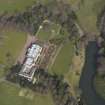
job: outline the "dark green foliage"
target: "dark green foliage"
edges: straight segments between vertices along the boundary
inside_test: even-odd
[[[55,74],[52,75],[45,71],[46,70],[40,69],[36,70],[35,76],[38,80],[39,81],[35,84],[33,84],[24,78],[17,76],[18,75],[17,73],[19,72],[20,66],[18,65],[14,66],[13,66],[11,70],[11,72],[7,77],[8,80],[12,82],[14,82],[20,84],[21,87],[27,87],[36,92],[38,92],[42,94],[46,94],[50,91],[52,95],[54,101],[56,105],[77,105],[77,102],[76,101],[70,92],[70,88],[68,84],[65,82],[64,81],[63,76],[58,76]],[[12,79],[11,77],[12,75]]]
[[[33,5],[33,6],[22,13],[18,13],[14,15],[10,16],[6,15],[1,15],[0,20],[1,24],[5,24],[4,25],[8,23],[9,24],[16,24],[14,25],[21,29],[29,32],[32,34],[35,34],[37,31],[39,27],[43,20],[47,19],[52,21],[58,24],[59,24],[65,28],[67,28],[67,30],[70,34],[70,38],[72,37],[76,37],[78,34],[79,36],[77,26],[75,24],[75,20],[76,22],[77,18],[75,14],[71,8],[69,4],[66,4],[60,1],[52,1],[46,4],[38,3],[37,3]]]

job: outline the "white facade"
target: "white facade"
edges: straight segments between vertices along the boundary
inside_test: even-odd
[[[30,81],[32,80],[36,69],[34,66],[35,66],[35,65],[39,57],[40,57],[42,51],[42,47],[36,44],[32,44],[32,46],[28,50],[27,54],[26,54],[26,60],[25,63],[23,64],[22,70],[19,73],[20,76],[22,76],[28,79]],[[34,67],[34,68],[33,68]]]

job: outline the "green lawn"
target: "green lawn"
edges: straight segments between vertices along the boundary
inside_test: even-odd
[[[68,84],[72,87],[73,91],[72,91],[74,96],[78,96],[79,92],[79,88],[80,76],[82,75],[77,75],[75,71],[73,70],[75,69],[71,69],[65,76],[65,80],[67,80]]]
[[[70,83],[71,85],[72,83],[73,88],[76,88],[79,82],[80,76],[81,75],[77,75],[76,72],[75,73],[73,70],[69,71],[68,75],[67,73],[66,76],[66,77]]]
[[[27,33],[21,31],[15,30],[17,29],[8,28],[8,29],[6,28],[2,30],[0,30],[0,38],[1,36],[0,41],[0,65],[9,66],[12,62],[12,64],[14,63],[21,52],[24,45],[26,41],[27,35]],[[1,68],[0,71],[2,71]],[[1,72],[0,74],[1,76]]]
[[[21,89],[17,87],[14,87],[14,86],[7,83],[0,83],[0,105],[54,105],[52,98],[49,93],[48,95],[45,96],[37,93],[34,93],[30,92],[30,95],[33,95],[33,97],[34,98],[30,99],[25,96],[19,96],[19,93]],[[29,94],[28,92],[27,94]]]
[[[105,1],[103,0],[80,0],[84,2],[80,2],[79,7],[76,13],[77,13],[77,15],[79,23],[82,27],[82,29],[83,27],[85,31],[98,33],[98,30],[96,25],[97,19],[97,17],[100,12],[105,4]]]
[[[28,7],[29,7],[37,0],[0,0],[0,13],[4,12],[5,11],[10,12],[8,13],[12,13],[16,11],[21,11]]]
[[[96,90],[99,95],[105,99],[105,78],[99,77],[101,76],[96,76],[94,80],[94,85]]]
[[[70,5],[73,6],[77,6],[78,4],[81,0],[67,0]]]
[[[69,71],[71,62],[72,62],[72,58],[74,50],[73,44],[70,42],[66,42],[60,51],[53,65],[50,69],[49,71],[52,73],[55,73],[59,75],[63,75]]]
[[[55,37],[58,33],[59,35],[60,25],[50,22],[48,23],[49,22],[44,22],[44,24],[43,22],[41,26],[43,27],[41,29],[40,27],[37,33],[37,37],[41,40],[46,41],[49,39]]]

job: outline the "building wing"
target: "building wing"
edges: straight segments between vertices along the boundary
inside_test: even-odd
[[[42,51],[42,47],[36,44],[32,44],[30,48],[29,47],[26,55],[26,59],[20,72],[19,71],[19,75],[26,78],[30,81],[32,80],[34,75],[35,71],[37,68],[35,67],[38,59],[40,56]]]

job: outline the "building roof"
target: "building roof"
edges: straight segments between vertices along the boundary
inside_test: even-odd
[[[26,55],[26,60],[23,65],[22,69],[19,73],[19,75],[25,77],[30,80],[33,78],[33,75],[35,71],[35,67],[34,69],[32,68],[36,65],[35,64],[37,61],[40,55],[41,55],[42,47],[36,44],[32,44],[32,45],[29,49],[28,47],[28,51]]]

